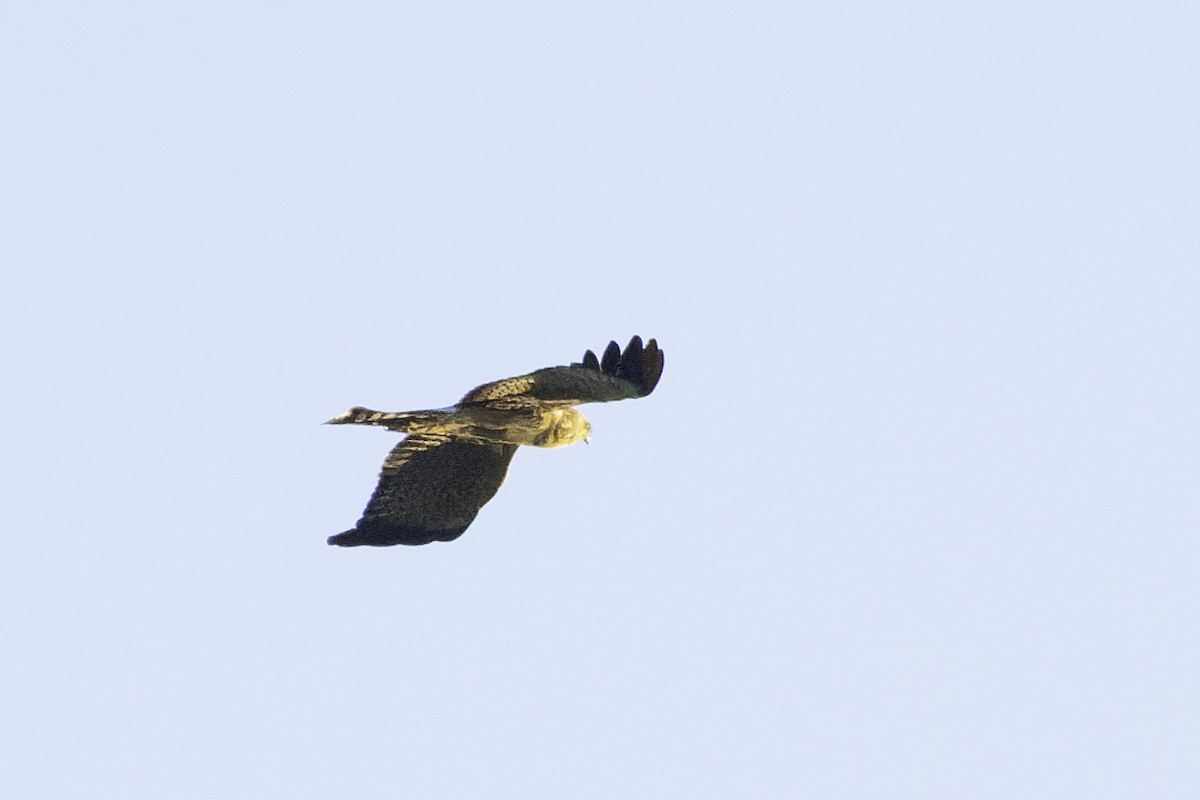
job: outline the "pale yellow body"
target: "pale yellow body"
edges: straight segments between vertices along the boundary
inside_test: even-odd
[[[413,435],[447,436],[466,441],[545,447],[558,447],[589,440],[590,424],[581,413],[571,407],[545,408],[528,407],[512,408],[498,408],[488,404],[417,412],[382,412],[356,407],[342,416],[329,421],[333,424],[372,424]]]

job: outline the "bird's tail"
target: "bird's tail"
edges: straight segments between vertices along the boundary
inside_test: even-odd
[[[408,433],[435,426],[449,413],[443,410],[436,410],[405,412],[382,412],[360,407],[354,407],[344,414],[329,420],[324,424],[351,424],[378,425],[391,430]]]

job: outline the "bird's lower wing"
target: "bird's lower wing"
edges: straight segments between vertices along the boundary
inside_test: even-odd
[[[482,506],[492,498],[501,485],[516,449],[513,445],[469,443],[443,436],[411,435],[396,446],[385,460],[378,485],[355,528],[329,538],[329,544],[343,546],[386,546],[399,544],[416,545],[455,539],[467,529]]]

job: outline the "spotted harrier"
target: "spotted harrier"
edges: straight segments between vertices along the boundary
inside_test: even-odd
[[[665,359],[654,338],[645,344],[635,335],[623,351],[612,341],[600,359],[589,349],[580,363],[539,369],[527,374],[481,385],[467,393],[456,405],[442,409],[401,412],[382,412],[356,407],[326,423],[376,425],[408,434],[385,459],[378,484],[355,528],[328,538],[328,544],[343,546],[419,545],[458,538],[502,485],[509,464],[518,446],[556,447],[589,440],[590,423],[572,406],[648,396],[657,387]]]

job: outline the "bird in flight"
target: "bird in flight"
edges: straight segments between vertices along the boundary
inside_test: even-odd
[[[328,538],[328,544],[342,546],[418,545],[458,538],[502,485],[509,464],[518,446],[558,447],[589,439],[590,425],[574,405],[644,397],[654,391],[663,370],[664,356],[653,338],[645,344],[635,335],[623,350],[611,341],[600,359],[589,349],[580,363],[545,368],[523,375],[484,384],[468,392],[457,404],[448,408],[407,412],[381,412],[357,406],[326,424],[372,424],[408,434],[385,459],[378,484],[355,528]]]

